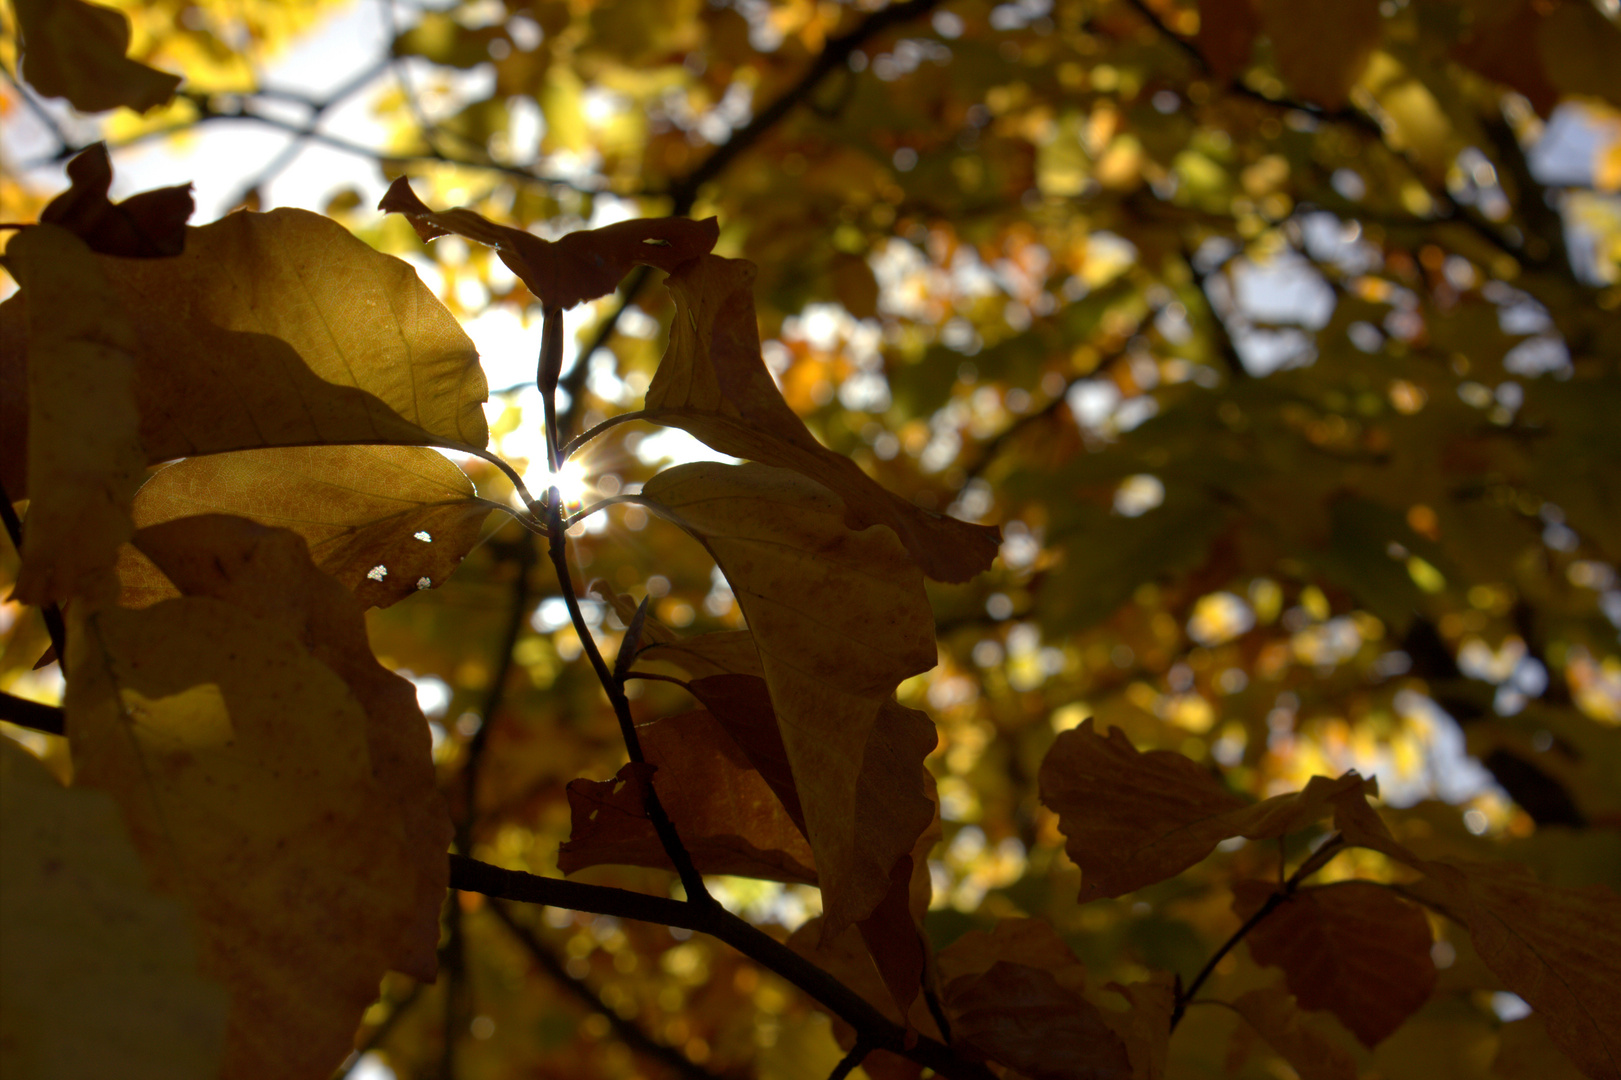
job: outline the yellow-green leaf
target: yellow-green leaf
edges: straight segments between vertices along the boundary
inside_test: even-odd
[[[177,900],[154,893],[113,800],[98,790],[64,789],[39,762],[8,739],[0,740],[0,954],[0,1074],[21,1080],[63,1080],[115,1076],[129,1080],[212,1080],[219,1075],[229,1001],[223,987],[199,974],[196,937],[189,914]]]
[[[750,262],[707,255],[682,266],[666,282],[677,304],[669,346],[647,392],[645,405],[649,420],[682,428],[721,452],[798,472],[837,493],[853,530],[880,524],[892,529],[927,576],[940,581],[961,582],[988,568],[998,550],[1000,531],[922,509],[883,488],[849,459],[822,446],[783,399],[761,357],[752,290],[757,268]]]
[[[316,566],[347,586],[365,606],[385,606],[442,583],[477,542],[489,505],[478,501],[472,484],[463,471],[433,449],[398,445],[270,448],[187,459],[156,472],[135,496],[133,515],[137,528],[203,513],[232,514],[297,532],[308,544]]]
[[[21,71],[24,80],[46,97],[64,97],[82,112],[99,112],[123,105],[142,112],[170,101],[182,78],[149,67],[126,57],[132,34],[128,16],[113,8],[80,0],[14,0],[22,42]]]
[[[7,248],[7,263],[27,295],[28,346],[28,491],[32,494],[16,594],[27,602],[41,604],[83,597],[101,601],[116,594],[112,570],[118,545],[131,535],[129,505],[143,474],[134,388],[137,338],[102,270],[101,262],[79,238],[57,226],[43,225],[24,230]]]
[[[668,469],[647,483],[639,500],[701,541],[726,575],[753,633],[802,806],[825,897],[826,932],[830,936],[871,914],[890,887],[890,872],[933,819],[933,805],[923,789],[922,760],[935,746],[933,726],[924,715],[893,704],[898,683],[935,665],[933,621],[918,568],[887,528],[848,529],[846,506],[834,493],[793,472],[755,464],[696,463]]]

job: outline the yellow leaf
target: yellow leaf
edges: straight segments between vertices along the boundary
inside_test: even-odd
[[[1262,21],[1271,40],[1277,65],[1286,82],[1301,96],[1330,110],[1341,108],[1383,36],[1378,0],[1261,0]]]
[[[719,451],[798,472],[833,491],[843,500],[849,526],[858,530],[879,523],[892,529],[927,576],[940,581],[961,582],[988,568],[999,547],[999,530],[927,511],[884,489],[849,459],[822,446],[783,399],[761,357],[752,291],[756,270],[752,263],[707,255],[680,268],[666,282],[677,304],[669,345],[647,392],[645,407],[651,421],[683,428]]]
[[[200,920],[204,972],[230,987],[232,1002],[223,1075],[228,1079],[326,1077],[350,1049],[352,1033],[387,968],[432,978],[451,827],[434,784],[427,727],[410,684],[379,666],[369,651],[360,608],[344,589],[314,567],[297,535],[226,517],[184,519],[141,531],[136,540],[185,595],[140,611],[73,606],[69,638],[68,728],[80,781],[116,797],[159,890],[185,898]]]
[[[28,297],[28,491],[33,494],[23,546],[23,565],[17,580],[17,595],[27,602],[41,604],[83,597],[99,601],[117,594],[111,571],[118,547],[132,532],[128,507],[143,474],[134,388],[136,337],[96,258],[82,240],[56,225],[39,225],[23,231],[7,248],[7,262]]]
[[[107,1076],[136,1080],[213,1080],[219,1073],[229,1001],[222,986],[199,975],[196,937],[187,911],[173,899],[153,892],[113,800],[100,791],[63,788],[34,758],[7,739],[0,739],[0,936],[0,1074],[37,1080],[69,1080]]]
[[[170,101],[182,79],[129,59],[126,54],[131,38],[130,19],[121,11],[82,0],[14,0],[22,43],[21,72],[24,79],[44,96],[66,98],[81,112],[99,112],[123,105],[142,112]]]
[[[924,792],[922,760],[935,746],[934,726],[921,714],[892,702],[898,683],[935,665],[932,615],[922,587],[922,576],[889,529],[849,530],[845,505],[834,493],[790,471],[753,464],[694,463],[665,470],[647,483],[639,500],[701,541],[727,576],[752,631],[801,803],[825,898],[825,934],[832,935],[869,916],[889,889],[891,871],[933,819],[934,805]]]
[[[242,212],[188,232],[185,253],[173,259],[101,260],[139,339],[136,376],[143,443],[152,462],[221,451],[280,445],[339,444],[429,444],[484,448],[489,434],[482,407],[488,388],[472,342],[406,262],[375,251],[327,217],[285,208],[266,214]]]
[[[266,525],[290,528],[306,539],[316,566],[348,587],[364,606],[388,606],[420,590],[440,586],[477,542],[489,505],[478,501],[467,475],[436,451],[420,447],[378,446],[268,448],[187,459],[156,472],[137,493],[132,511],[137,528],[187,516],[208,513],[234,514]]]
[[[1330,799],[1347,791],[1360,791],[1369,783],[1353,772],[1335,780],[1314,776],[1305,790],[1252,804],[1226,790],[1208,771],[1179,753],[1161,750],[1139,752],[1117,727],[1100,736],[1091,718],[1059,736],[1040,767],[1041,800],[1060,815],[1059,829],[1067,836],[1066,851],[1082,870],[1081,901],[1118,896],[1175,875],[1205,858],[1220,841],[1237,836],[1258,839],[1277,838],[1298,830],[1330,812]]]

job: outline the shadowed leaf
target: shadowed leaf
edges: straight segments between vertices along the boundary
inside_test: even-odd
[[[22,41],[21,74],[28,83],[45,96],[67,98],[76,109],[95,113],[123,105],[141,112],[170,101],[182,79],[129,59],[126,55],[131,39],[130,19],[122,11],[83,0],[16,0],[15,9]]]
[[[520,229],[496,224],[463,207],[435,213],[416,197],[405,177],[397,178],[381,201],[378,209],[405,214],[424,242],[451,233],[495,248],[502,260],[547,307],[567,308],[612,292],[635,265],[648,265],[669,272],[693,257],[709,252],[720,234],[714,217],[697,222],[684,218],[633,219],[596,229],[577,231],[551,242]]]
[[[1354,1080],[1358,1076],[1355,1061],[1345,1048],[1335,1043],[1307,1023],[1305,1017],[1281,984],[1246,992],[1232,1002],[1232,1006],[1299,1075],[1302,1080]]]
[[[41,213],[40,222],[60,225],[81,238],[97,254],[139,258],[167,257],[181,254],[185,245],[186,223],[195,208],[190,184],[161,188],[139,193],[115,204],[107,198],[112,179],[111,164],[105,143],[97,143],[78,154],[66,165],[71,188],[54,198]]]
[[[1261,0],[1261,18],[1272,44],[1279,69],[1290,86],[1303,97],[1328,109],[1337,109],[1346,103],[1351,89],[1366,66],[1382,37],[1382,21],[1378,0]]]
[[[1432,933],[1422,910],[1371,882],[1343,882],[1327,886],[1298,889],[1248,933],[1246,941],[1257,962],[1283,969],[1288,987],[1303,1008],[1330,1011],[1369,1048],[1386,1039],[1427,1001],[1437,978],[1431,955]],[[1276,890],[1272,883],[1241,880],[1234,885],[1234,914],[1247,921]]]

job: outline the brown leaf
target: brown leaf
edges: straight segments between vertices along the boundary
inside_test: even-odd
[[[783,399],[761,356],[752,290],[756,269],[752,263],[706,255],[677,270],[666,282],[678,306],[669,345],[647,392],[645,410],[652,421],[684,429],[719,451],[773,466],[792,469],[835,492],[844,501],[847,524],[856,531],[878,523],[892,529],[928,578],[961,583],[988,568],[998,552],[1000,534],[996,528],[968,523],[923,509],[881,487],[849,459],[822,446]]]
[[[1378,0],[1261,0],[1261,17],[1272,44],[1278,68],[1288,84],[1304,98],[1331,110],[1341,108],[1381,41],[1383,29]]]
[[[162,188],[139,193],[115,205],[107,198],[113,174],[105,143],[97,143],[75,156],[66,166],[71,188],[56,197],[41,211],[40,222],[59,225],[83,239],[91,250],[99,254],[138,258],[178,256],[185,248],[186,224],[194,209],[191,184]]]
[[[1544,16],[1532,0],[1519,0],[1507,13],[1491,18],[1489,9],[1479,10],[1470,34],[1451,53],[1459,62],[1492,79],[1507,85],[1527,98],[1539,114],[1548,117],[1560,98],[1560,92],[1543,68],[1538,49],[1527,47],[1527,43],[1538,41]]]
[[[672,866],[645,811],[645,787],[651,778],[666,811],[700,872],[814,884],[816,876],[810,847],[777,798],[715,719],[702,709],[642,725],[638,730],[648,762],[626,764],[613,781],[573,780],[567,789],[573,824],[570,837],[559,849],[559,868],[567,875],[590,866],[610,863],[668,868]]]
[[[1210,772],[1178,753],[1160,750],[1139,753],[1117,727],[1099,736],[1091,719],[1059,737],[1043,762],[1039,776],[1042,802],[1058,813],[1068,855],[1083,871],[1080,900],[1115,897],[1173,876],[1202,860],[1223,840],[1239,835],[1252,839],[1277,838],[1304,827],[1328,812],[1334,795],[1363,788],[1369,783],[1351,772],[1335,781],[1315,776],[1304,791],[1250,805],[1225,789]]]
[[[27,482],[30,396],[28,389],[28,355],[27,310],[20,291],[0,304],[0,487],[4,488],[6,497],[15,502],[27,497]]]
[[[230,987],[232,999],[223,1075],[227,1078],[326,1077],[350,1049],[354,1029],[390,966],[425,979],[433,975],[451,826],[434,784],[427,727],[410,684],[382,668],[369,653],[361,610],[345,590],[313,567],[297,535],[221,517],[179,520],[137,534],[141,544],[188,595],[137,612],[78,603],[70,609],[68,723],[78,780],[114,795],[159,889],[184,898],[196,913],[202,934],[203,971]]]
[[[1133,1080],[1159,1080],[1165,1073],[1176,993],[1176,978],[1172,973],[1156,971],[1147,980],[1128,984],[1110,983],[1108,988],[1126,999],[1131,1007],[1123,1014],[1103,1010],[1102,1015],[1124,1042],[1131,1062]]]
[[[1331,1011],[1363,1044],[1371,1048],[1389,1036],[1428,1000],[1437,976],[1430,954],[1433,936],[1423,911],[1373,882],[1352,881],[1298,889],[1253,928],[1245,939],[1256,962],[1282,968],[1289,988],[1303,1009]],[[1242,921],[1252,917],[1276,890],[1273,883],[1241,880],[1234,885],[1234,912]]]
[[[130,19],[122,11],[81,0],[16,0],[14,8],[22,41],[21,74],[28,83],[45,96],[66,98],[81,112],[99,112],[123,105],[142,112],[170,101],[182,79],[129,59],[126,55],[131,39]]]
[[[783,744],[765,678],[736,674],[720,674],[694,679],[687,688],[705,707],[745,755],[750,765],[768,784],[790,817],[801,830],[805,830],[804,816],[786,748]]]
[[[843,502],[835,494],[792,472],[754,464],[693,463],[665,470],[646,484],[639,501],[701,540],[726,575],[750,625],[802,805],[826,903],[825,933],[834,934],[870,915],[890,888],[892,870],[933,818],[934,806],[924,790],[922,761],[937,741],[928,717],[892,702],[899,682],[934,665],[933,621],[918,570],[888,529],[848,530]]]
[[[961,1052],[998,1062],[1036,1080],[1128,1080],[1133,1074],[1126,1045],[1104,1019],[1100,1010],[1077,991],[1062,984],[1049,968],[999,959],[984,972],[957,977],[946,985],[946,1008],[951,1020],[953,1046]]]
[[[1255,39],[1262,26],[1256,0],[1200,0],[1197,45],[1212,74],[1222,81],[1232,80],[1248,67]]]
[[[186,459],[158,471],[138,490],[132,511],[137,528],[203,512],[233,514],[270,526],[290,528],[303,537],[317,566],[349,588],[364,607],[384,607],[444,581],[477,542],[490,506],[476,500],[474,488],[462,470],[434,450],[420,447],[374,446],[268,448]]]
[[[27,228],[7,247],[6,262],[27,296],[28,344],[28,490],[32,495],[15,594],[26,603],[43,604],[81,598],[109,602],[117,593],[112,571],[118,546],[132,534],[129,508],[145,464],[138,439],[134,388],[136,337],[95,257],[80,239],[53,224]]]
[[[1302,1080],[1354,1080],[1357,1076],[1356,1064],[1348,1051],[1306,1023],[1305,1016],[1281,984],[1248,991],[1233,1002],[1232,1006],[1299,1075]]]
[[[612,292],[635,265],[648,265],[669,272],[685,262],[711,250],[719,236],[718,224],[714,218],[697,221],[675,217],[629,220],[597,229],[577,231],[550,242],[521,229],[496,224],[463,207],[435,213],[416,197],[405,177],[397,178],[378,205],[380,210],[405,214],[424,242],[451,233],[495,248],[502,260],[545,306],[565,309]]]
[[[169,260],[101,259],[139,339],[135,378],[142,440],[150,461],[266,446],[349,444],[444,445],[482,449],[489,439],[482,404],[488,389],[471,340],[406,262],[377,252],[326,217],[285,208],[266,214],[240,212],[188,233],[185,253]]]

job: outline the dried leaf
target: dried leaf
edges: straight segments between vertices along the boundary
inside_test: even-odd
[[[892,703],[899,682],[934,665],[933,621],[918,570],[888,529],[848,530],[843,502],[833,493],[792,472],[754,464],[693,463],[665,470],[645,485],[640,501],[701,541],[726,575],[751,627],[805,817],[825,897],[826,933],[834,934],[870,915],[888,891],[894,863],[909,852],[935,811],[924,790],[922,760],[935,746],[934,726],[925,716]]]
[[[185,254],[161,260],[101,260],[139,339],[136,380],[143,443],[150,461],[266,446],[345,444],[417,444],[483,448],[489,437],[482,406],[488,389],[471,340],[406,262],[377,252],[326,217],[287,208],[266,214],[241,212],[188,232]]]
[[[1104,1019],[1101,1011],[1080,993],[1064,985],[1046,968],[998,959],[986,972],[957,977],[946,986],[945,1003],[951,1022],[954,1049],[1008,1066],[1035,1080],[1127,1080],[1134,1075],[1125,1044]]]
[[[1246,940],[1256,962],[1282,968],[1288,986],[1302,1008],[1331,1011],[1363,1044],[1371,1048],[1388,1037],[1428,1000],[1437,978],[1430,952],[1433,941],[1429,923],[1422,910],[1372,882],[1352,881],[1298,889],[1248,933]],[[1273,883],[1241,880],[1234,885],[1234,913],[1246,921],[1277,891]]]
[[[81,238],[97,254],[139,258],[178,256],[185,248],[186,224],[194,209],[191,184],[148,190],[114,205],[108,197],[113,174],[105,143],[97,143],[75,156],[66,166],[71,188],[56,197],[41,211],[40,222],[62,226]]]
[[[490,506],[476,500],[473,485],[459,468],[436,451],[420,447],[338,446],[270,448],[187,459],[158,471],[138,491],[132,509],[137,528],[201,513],[231,514],[298,532],[306,541],[316,565],[350,589],[363,606],[385,607],[421,590],[442,584],[477,542]]]
[[[1357,1073],[1355,1062],[1348,1051],[1308,1024],[1305,1016],[1281,984],[1248,991],[1233,1002],[1232,1006],[1299,1075],[1302,1080],[1355,1080]]]
[[[576,231],[553,242],[516,228],[496,224],[463,207],[435,213],[416,197],[405,177],[397,178],[381,201],[378,209],[405,214],[424,242],[451,233],[495,248],[502,260],[546,307],[566,308],[611,293],[635,265],[648,265],[669,272],[688,260],[712,250],[720,232],[714,217],[697,222],[684,218],[633,219],[597,229]]]
[[[993,527],[976,525],[923,509],[881,487],[849,459],[822,446],[783,399],[761,357],[752,291],[756,268],[746,261],[706,256],[678,269],[666,282],[678,306],[669,345],[648,390],[645,405],[649,420],[684,429],[719,451],[773,466],[792,469],[835,492],[844,502],[847,525],[856,531],[879,523],[892,529],[928,577],[947,582],[963,582],[989,567],[998,550],[1000,533]]]
[[[645,724],[639,730],[648,762],[625,764],[613,781],[574,780],[566,787],[572,816],[571,836],[559,849],[558,868],[567,875],[594,865],[611,864],[673,868],[645,811],[645,789],[650,780],[699,872],[812,884],[817,881],[810,846],[774,795],[713,718],[701,709]]]
[[[1091,719],[1059,737],[1043,762],[1039,776],[1042,802],[1060,814],[1059,828],[1067,838],[1066,851],[1083,871],[1080,900],[1114,897],[1172,877],[1205,858],[1220,841],[1240,835],[1251,839],[1276,838],[1298,830],[1327,814],[1336,795],[1364,789],[1369,783],[1352,772],[1336,780],[1315,776],[1304,791],[1251,805],[1228,791],[1208,771],[1182,755],[1164,749],[1139,753],[1117,727],[1099,736]]]
[[[182,78],[156,70],[126,57],[131,39],[130,19],[122,11],[83,0],[15,0],[15,10],[22,42],[21,73],[24,79],[44,96],[66,98],[81,112],[99,112],[123,105],[142,112],[170,101]]]
[[[137,534],[142,546],[188,595],[139,611],[72,607],[68,728],[80,781],[116,797],[159,890],[183,897],[198,914],[205,972],[230,987],[232,1000],[224,1077],[326,1077],[350,1049],[353,1030],[388,967],[432,978],[451,827],[434,784],[427,727],[410,684],[384,669],[370,655],[360,608],[344,589],[314,568],[299,537],[232,518],[181,519]]]
[[[1261,19],[1272,42],[1276,62],[1285,80],[1303,98],[1332,110],[1341,107],[1381,41],[1383,27],[1378,0],[1261,0]]]
[[[134,388],[136,338],[94,256],[82,241],[58,226],[42,225],[23,230],[7,247],[7,264],[27,295],[29,408],[28,491],[33,493],[15,593],[27,603],[42,604],[77,598],[109,601],[117,592],[112,570],[118,546],[133,532],[128,511],[145,466],[138,439]]]
[[[100,791],[62,787],[37,760],[8,739],[0,739],[0,880],[0,955],[0,1072],[34,1080],[77,1080],[112,1075],[131,1080],[212,1080],[219,1075],[229,1000],[222,986],[199,975],[196,936],[189,914],[175,899],[154,893],[112,799]]]

